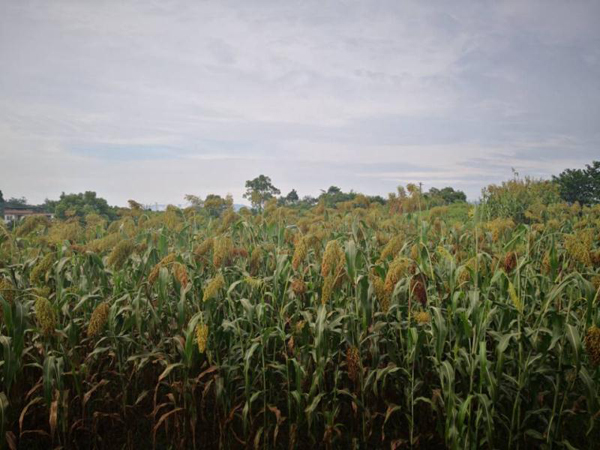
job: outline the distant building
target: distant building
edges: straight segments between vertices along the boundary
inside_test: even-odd
[[[27,208],[5,208],[3,214],[3,218],[5,223],[13,222],[17,222],[29,216],[38,215],[44,215],[50,219],[54,219],[54,215],[50,213],[39,211],[33,209]]]

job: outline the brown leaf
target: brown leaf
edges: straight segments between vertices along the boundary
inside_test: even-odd
[[[109,381],[105,379],[103,379],[97,384],[92,388],[84,394],[83,403],[83,407],[84,409],[91,396],[96,390],[105,385],[109,383]]]
[[[19,425],[20,437],[22,436],[23,432],[23,424],[25,416],[29,408],[35,404],[39,403],[39,402],[43,401],[43,397],[36,397],[24,407],[20,415],[19,421]]]
[[[49,422],[51,431],[51,435],[54,440],[54,436],[57,424],[58,408],[58,400],[54,400],[51,404],[49,419]]]
[[[162,415],[157,424],[154,426],[153,431],[153,440],[155,444],[156,442],[156,435],[157,431],[165,420],[172,415],[178,412],[183,410],[183,408],[179,407]]]
[[[218,369],[218,367],[213,365],[204,371],[196,378],[196,382],[197,382],[206,375],[207,375],[214,372]]]
[[[13,432],[8,430],[5,434],[7,444],[10,449],[11,450],[17,450],[17,447],[16,438]]]

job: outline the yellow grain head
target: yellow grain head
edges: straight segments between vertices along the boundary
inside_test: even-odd
[[[400,234],[395,236],[387,242],[384,248],[381,253],[380,257],[380,261],[384,260],[390,258],[388,257],[395,258],[399,254],[402,249],[404,242],[404,236]],[[383,237],[384,236],[381,232],[376,235],[378,241],[384,240]]]
[[[127,240],[123,240],[116,245],[111,252],[109,256],[107,261],[109,266],[110,266],[117,270],[121,269],[127,260],[135,250],[135,245],[131,241]]]
[[[565,236],[564,243],[567,254],[575,261],[586,266],[592,266],[592,258],[591,254],[593,239],[593,232],[590,228],[585,230],[581,230],[574,234]]]
[[[334,288],[336,279],[334,275],[329,275],[325,277],[324,282],[322,289],[321,301],[323,305],[328,303],[331,298]]]
[[[547,274],[550,273],[551,267],[551,259],[550,252],[546,251],[542,260],[542,266],[543,272]]]
[[[0,278],[0,295],[10,304],[12,304],[16,295],[16,291],[13,284],[8,279],[4,278]],[[0,324],[3,320],[3,308],[0,304]]]
[[[213,264],[215,268],[220,268],[227,263],[233,248],[233,242],[229,236],[221,236],[216,238],[214,244],[213,260]]]
[[[183,288],[187,287],[189,280],[187,269],[185,265],[178,262],[173,263],[173,270],[174,276]]]
[[[414,314],[414,318],[416,322],[420,325],[426,324],[430,322],[431,321],[431,317],[428,311],[421,311]]]
[[[600,328],[596,326],[593,326],[588,329],[584,341],[586,350],[589,356],[591,362],[594,367],[600,365]]]
[[[597,275],[592,278],[592,283],[594,286],[596,290],[600,289],[600,275]]]
[[[26,218],[19,226],[16,230],[16,234],[19,238],[27,235],[31,233],[38,228],[47,228],[50,224],[50,220],[46,216],[42,215],[33,215]]]
[[[245,283],[249,285],[252,289],[259,289],[263,284],[263,280],[259,278],[255,278],[250,276],[248,276],[244,278]]]
[[[158,264],[154,266],[150,273],[148,277],[148,280],[149,284],[153,285],[158,277],[160,270],[161,266]]]
[[[33,285],[43,281],[48,271],[51,269],[54,262],[54,254],[49,252],[42,260],[35,265],[30,274],[30,281]]]
[[[306,257],[308,252],[308,246],[305,237],[299,237],[296,239],[294,253],[292,261],[292,266],[294,270],[297,270],[300,265]]]
[[[379,276],[373,275],[371,277],[371,282],[374,294],[379,304],[382,311],[387,313],[390,305],[391,295],[386,292],[385,283]]]
[[[108,320],[110,309],[108,304],[103,302],[96,307],[93,312],[89,324],[87,333],[89,337],[93,337],[99,334],[102,330]]]
[[[203,301],[206,301],[215,297],[221,289],[223,289],[225,285],[225,280],[222,274],[219,274],[210,281],[207,285],[203,295]]]
[[[600,267],[600,250],[598,250],[590,252],[590,256],[591,262],[595,267]]]
[[[53,333],[55,329],[56,325],[56,314],[54,310],[52,305],[48,299],[44,297],[38,297],[35,304],[35,313],[37,322],[40,329],[44,335],[49,335]]]
[[[389,266],[384,285],[385,292],[390,295],[393,293],[396,284],[407,272],[410,266],[410,262],[409,260],[398,255],[392,262]]]
[[[346,361],[349,379],[354,383],[358,383],[360,372],[360,354],[359,349],[355,346],[351,346],[347,349],[346,356]]]
[[[252,252],[250,257],[249,264],[249,268],[250,272],[252,275],[256,275],[259,271],[264,252],[263,251],[261,247],[256,247]]]
[[[517,293],[515,288],[513,284],[509,280],[508,293],[509,291],[509,296],[515,307],[518,311],[522,313],[524,308],[521,300]]]
[[[561,224],[559,220],[555,219],[550,219],[547,223],[547,228],[553,231],[556,231],[560,229]]]
[[[305,320],[301,320],[297,322],[295,326],[295,333],[297,334],[301,334],[306,324],[306,322]]]
[[[12,282],[6,278],[2,277],[4,278],[0,278],[0,295],[10,304],[12,304],[16,295],[16,290]],[[1,312],[1,306],[0,308],[0,314]]]
[[[206,351],[209,332],[209,328],[207,324],[199,323],[196,327],[196,338],[198,349],[201,354]]]
[[[338,241],[332,240],[327,243],[325,251],[323,257],[321,271],[322,276],[325,277],[330,274],[337,275],[339,271],[345,263],[345,255]]]
[[[203,257],[209,252],[213,249],[214,239],[212,238],[207,238],[197,245],[194,250],[194,254],[196,258],[201,258]]]
[[[419,243],[415,244],[411,247],[411,259],[415,260],[415,262],[418,258],[419,254]]]
[[[155,282],[159,275],[161,268],[166,267],[174,263],[176,259],[176,253],[171,253],[165,257],[154,266],[150,273],[148,277],[148,281],[151,285]]]
[[[389,235],[380,231],[377,231],[375,237],[375,238],[379,246],[385,245],[389,243],[390,239]],[[385,259],[381,255],[380,260]],[[385,252],[385,247],[384,250]],[[382,254],[383,256],[383,251]]]

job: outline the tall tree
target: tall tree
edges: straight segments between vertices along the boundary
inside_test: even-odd
[[[296,190],[294,189],[293,189],[287,194],[286,199],[287,201],[291,203],[297,202],[299,199],[299,197]]]
[[[586,165],[585,169],[566,169],[557,176],[553,176],[553,181],[558,184],[562,199],[570,203],[578,202],[583,205],[588,205],[600,203],[600,161],[595,161],[590,165]]]
[[[229,209],[233,208],[233,198],[229,195],[223,198],[219,195],[213,194],[209,194],[201,204],[211,217],[218,217],[225,211]]]
[[[24,197],[17,198],[15,197],[10,197],[6,202],[8,205],[13,206],[27,206],[27,199]]]
[[[69,194],[62,193],[58,201],[45,200],[45,207],[55,214],[58,218],[63,219],[76,216],[81,218],[90,213],[95,213],[114,220],[117,216],[115,208],[109,206],[106,200],[97,196],[96,192],[90,191],[86,191],[85,193]]]
[[[198,209],[203,207],[204,203],[204,202],[199,196],[191,194],[186,194],[184,198],[188,202],[189,202],[191,207]]]
[[[143,205],[140,203],[132,199],[131,198],[128,202],[130,209],[135,210],[140,210],[144,209]]]
[[[260,176],[252,180],[248,180],[245,185],[246,189],[246,193],[242,197],[249,199],[255,209],[261,210],[263,209],[265,202],[269,200],[275,196],[280,194],[280,190],[275,187],[272,183],[270,177],[261,174]]]
[[[457,202],[466,202],[467,198],[465,193],[463,191],[457,190],[451,187],[446,187],[442,189],[431,188],[426,196],[434,200],[438,199],[444,204],[449,204]]]

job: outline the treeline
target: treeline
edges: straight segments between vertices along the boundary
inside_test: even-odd
[[[425,192],[417,185],[399,186],[396,192],[389,194],[387,198],[365,195],[352,190],[345,192],[337,186],[333,185],[316,197],[308,195],[301,197],[294,188],[284,196],[268,176],[260,175],[254,179],[246,181],[244,197],[250,202],[253,212],[261,212],[267,204],[290,208],[307,209],[315,207],[344,209],[367,207],[373,204],[385,205],[395,212],[411,212],[467,202],[465,193],[452,187],[432,188]],[[567,169],[550,180],[535,179],[530,177],[520,178],[516,172],[514,178],[497,185],[491,185],[483,189],[481,201],[486,207],[486,214],[490,217],[511,217],[519,221],[527,221],[527,216],[536,205],[543,206],[560,202],[590,206],[600,203],[600,161],[595,161],[581,169]],[[47,200],[41,205],[29,205],[24,197],[5,200],[0,190],[0,215],[7,208],[28,209],[52,213],[59,219],[82,218],[90,214],[97,214],[108,220],[116,220],[124,208],[110,206],[107,201],[92,191],[82,193],[62,194],[58,200]],[[190,207],[216,217],[235,206],[231,194],[224,197],[211,193],[204,198],[191,194],[184,196]],[[146,209],[143,205],[133,200],[129,200],[129,209]]]
[[[246,192],[243,197],[249,200],[255,213],[262,211],[267,203],[293,208],[307,209],[320,205],[327,208],[346,207],[367,207],[373,203],[384,205],[397,199],[396,194],[390,194],[388,199],[378,196],[368,196],[353,191],[345,192],[336,186],[331,186],[317,197],[309,196],[300,197],[295,189],[291,190],[287,195],[281,197],[279,189],[274,186],[268,176],[262,175],[246,182]],[[54,214],[56,218],[64,220],[75,218],[83,218],[90,214],[97,214],[110,221],[117,219],[124,208],[109,205],[105,199],[97,196],[96,192],[91,191],[75,194],[68,194],[62,193],[58,200],[47,200],[41,205],[28,205],[26,198],[16,199],[12,198],[5,202],[0,191],[0,204],[6,208],[31,209]],[[189,193],[184,198],[191,208],[205,211],[209,216],[218,217],[224,212],[235,207],[232,195],[223,196],[211,193],[204,198]],[[450,187],[440,189],[433,188],[422,195],[424,209],[434,206],[466,201],[466,195],[461,191],[456,191]],[[146,210],[144,205],[134,200],[129,200],[129,209]]]

